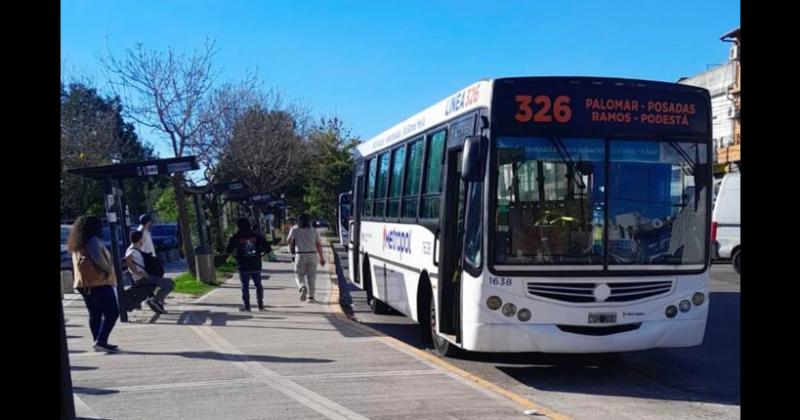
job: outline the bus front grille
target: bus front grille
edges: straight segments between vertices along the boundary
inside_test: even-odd
[[[576,303],[611,302],[630,302],[666,294],[672,290],[673,281],[656,281],[654,282],[642,282],[568,283],[533,282],[527,282],[527,290],[529,294],[536,296],[565,302]],[[611,291],[606,298],[601,300],[594,291],[602,284],[606,284]]]

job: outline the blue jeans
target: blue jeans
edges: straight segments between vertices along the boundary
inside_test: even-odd
[[[106,345],[110,334],[116,322],[119,315],[119,311],[116,297],[114,287],[110,285],[104,285],[99,287],[87,288],[77,288],[83,297],[83,299],[89,313],[89,325],[94,340],[97,344]]]
[[[256,295],[259,308],[263,307],[263,288],[261,282],[261,272],[239,272],[240,279],[242,287],[242,298],[245,308],[250,309],[249,286],[249,280],[252,279],[256,289]]]

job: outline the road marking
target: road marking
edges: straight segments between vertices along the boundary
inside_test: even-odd
[[[253,377],[249,378],[187,382],[157,384],[139,385],[105,388],[105,390],[123,392],[150,391],[174,389],[199,388],[204,387],[217,387],[227,385],[264,383],[269,382],[262,377]],[[293,375],[281,376],[285,379],[333,379],[348,378],[371,377],[410,376],[443,375],[437,370],[411,370],[407,371],[379,371],[347,373],[314,374],[306,375]]]
[[[360,330],[379,337],[382,342],[391,347],[431,365],[444,369],[460,379],[506,398],[522,406],[526,409],[532,409],[554,420],[569,420],[571,417],[533,402],[526,398],[470,373],[452,364],[441,358],[419,349],[350,318],[343,313],[339,304],[338,278],[336,276],[334,264],[329,267],[330,280],[333,284],[335,280],[336,287],[331,286],[330,304],[328,308],[338,319],[351,325]],[[333,246],[329,244],[328,252],[335,252]],[[333,263],[333,254],[330,259]]]
[[[259,379],[270,387],[312,409],[330,419],[367,419],[367,418],[325,397],[310,390],[266,367],[246,355],[240,350],[221,336],[209,326],[189,325],[191,329],[213,349],[219,352],[233,362],[234,366],[254,377]],[[188,318],[192,318],[192,314],[188,312]]]
[[[81,399],[77,394],[73,393],[75,412],[76,418],[96,419],[100,419],[96,412]]]

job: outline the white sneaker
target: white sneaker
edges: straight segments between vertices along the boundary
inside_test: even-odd
[[[118,352],[118,348],[117,346],[109,345],[102,345],[98,343],[95,343],[92,347],[95,352],[99,352],[114,353]]]
[[[300,290],[300,301],[305,301],[306,299],[307,293],[307,289],[304,285]]]

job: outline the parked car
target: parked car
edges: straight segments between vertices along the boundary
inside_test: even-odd
[[[157,252],[168,251],[175,249],[180,249],[181,245],[180,236],[180,231],[176,223],[170,223],[168,224],[155,224],[151,226],[151,236],[155,248]]]
[[[72,272],[73,268],[71,255],[67,249],[67,239],[71,230],[71,226],[62,224],[61,227],[61,271],[67,270]]]
[[[741,243],[740,232],[741,215],[740,190],[740,172],[726,174],[721,184],[714,206],[712,214],[712,241],[715,257],[719,259],[730,259],[733,266],[737,273],[740,272]]]
[[[318,219],[314,221],[314,227],[319,227],[328,228],[329,226],[329,222],[323,219]]]

